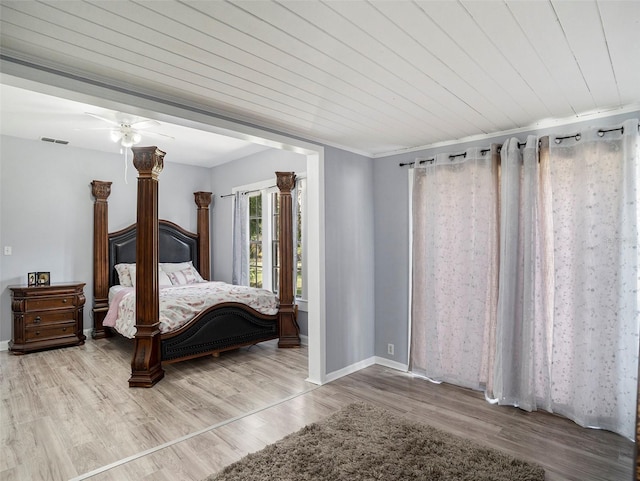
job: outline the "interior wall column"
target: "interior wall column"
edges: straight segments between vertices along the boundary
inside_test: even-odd
[[[134,353],[131,365],[132,370],[129,387],[151,387],[165,376],[161,364],[159,317],[159,293],[158,270],[159,264],[158,177],[163,168],[163,161],[165,153],[155,147],[133,147],[133,164],[138,171],[137,200],[136,280],[136,329]]]
[[[295,185],[295,172],[276,172],[277,180],[277,186],[280,191],[279,200],[280,204],[279,223],[279,259],[280,263],[279,278],[279,293],[280,299],[279,322],[279,340],[278,347],[300,347],[299,327],[295,316],[294,302],[293,230],[293,217],[291,192]]]
[[[210,253],[209,249],[210,217],[209,205],[211,205],[212,193],[199,191],[194,193],[195,201],[197,208],[197,223],[198,245],[198,271],[205,280],[211,280],[210,275]]]
[[[93,180],[91,184],[92,190],[92,194],[95,198],[94,205],[94,243],[93,247],[94,251],[94,263],[93,267],[94,277],[93,286],[94,296],[93,311],[93,323],[92,338],[98,339],[110,336],[111,332],[106,330],[103,326],[103,321],[107,313],[109,305],[108,300],[109,281],[108,262],[108,198],[110,194],[112,182]]]

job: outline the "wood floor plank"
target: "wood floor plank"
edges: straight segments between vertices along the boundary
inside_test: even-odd
[[[367,402],[404,416],[542,465],[546,471],[546,480],[615,481],[632,480],[633,442],[609,432],[585,429],[564,418],[542,412],[528,413],[512,407],[490,405],[481,393],[444,384],[439,386],[383,366],[372,366],[318,388],[307,381],[307,349],[278,349],[274,341],[222,354],[219,358],[208,357],[165,366],[166,377],[152,389],[129,389],[131,344],[120,338],[85,342],[83,346],[18,356],[0,351],[0,480],[65,480],[105,467],[110,468],[89,478],[93,481],[198,480],[312,422],[322,420],[352,402]]]

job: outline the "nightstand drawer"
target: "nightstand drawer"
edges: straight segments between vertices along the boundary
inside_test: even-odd
[[[71,308],[74,304],[74,295],[68,296],[52,297],[34,298],[28,299],[24,302],[26,303],[25,311],[33,311],[66,308]]]
[[[25,329],[26,341],[33,341],[37,340],[71,336],[75,335],[75,322],[71,321],[64,324],[46,325],[39,327],[29,327]]]
[[[25,314],[25,326],[27,327],[60,323],[65,322],[73,322],[75,319],[75,311],[71,310],[61,310],[57,311],[37,312],[29,312]]]

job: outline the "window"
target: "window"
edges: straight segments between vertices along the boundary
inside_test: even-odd
[[[262,239],[262,193],[252,193],[249,198],[249,277],[250,287],[263,288],[263,258],[262,254],[263,250]]]
[[[306,285],[304,281],[304,273],[306,269],[306,250],[304,246],[306,242],[306,218],[305,214],[306,186],[306,178],[302,178],[297,182],[296,191],[297,196],[293,199],[296,216],[296,235],[294,239],[295,257],[295,286],[296,290],[295,295],[296,299],[303,302],[298,302],[306,311],[306,300],[307,298]]]
[[[237,188],[233,191],[249,191],[249,274],[250,286],[272,290],[277,293],[279,289],[279,272],[281,264],[279,257],[279,226],[280,220],[279,197],[278,189],[270,181]],[[294,282],[296,302],[300,305],[301,309],[306,311],[306,287],[304,282],[306,261],[305,248],[305,214],[306,178],[298,177],[296,184],[296,188],[292,193],[293,208],[295,213],[296,228],[293,236],[294,250]]]
[[[279,220],[279,196],[278,192],[273,192],[271,195],[271,257],[272,283],[272,291],[278,293],[279,291],[279,272],[280,266],[279,257],[279,227],[280,229]]]

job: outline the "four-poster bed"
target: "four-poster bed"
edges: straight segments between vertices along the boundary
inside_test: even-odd
[[[277,338],[279,347],[300,347],[299,330],[295,316],[293,290],[293,258],[288,255],[281,255],[279,308],[276,314],[266,315],[240,302],[221,302],[206,309],[175,331],[162,334],[159,329],[159,263],[180,263],[190,261],[205,280],[210,278],[209,235],[209,207],[211,200],[211,192],[194,192],[197,209],[197,233],[192,233],[171,222],[158,219],[158,177],[163,167],[164,152],[154,147],[133,147],[133,162],[138,172],[137,223],[112,234],[108,232],[108,204],[111,182],[93,180],[92,191],[95,198],[94,209],[94,300],[93,313],[94,323],[93,338],[109,337],[112,333],[103,324],[109,308],[109,288],[119,283],[115,265],[135,263],[135,336],[130,387],[151,387],[165,375],[160,363],[178,361],[220,352]],[[293,252],[292,211],[291,191],[295,182],[295,174],[291,172],[276,172],[278,187],[280,191],[280,252]]]

